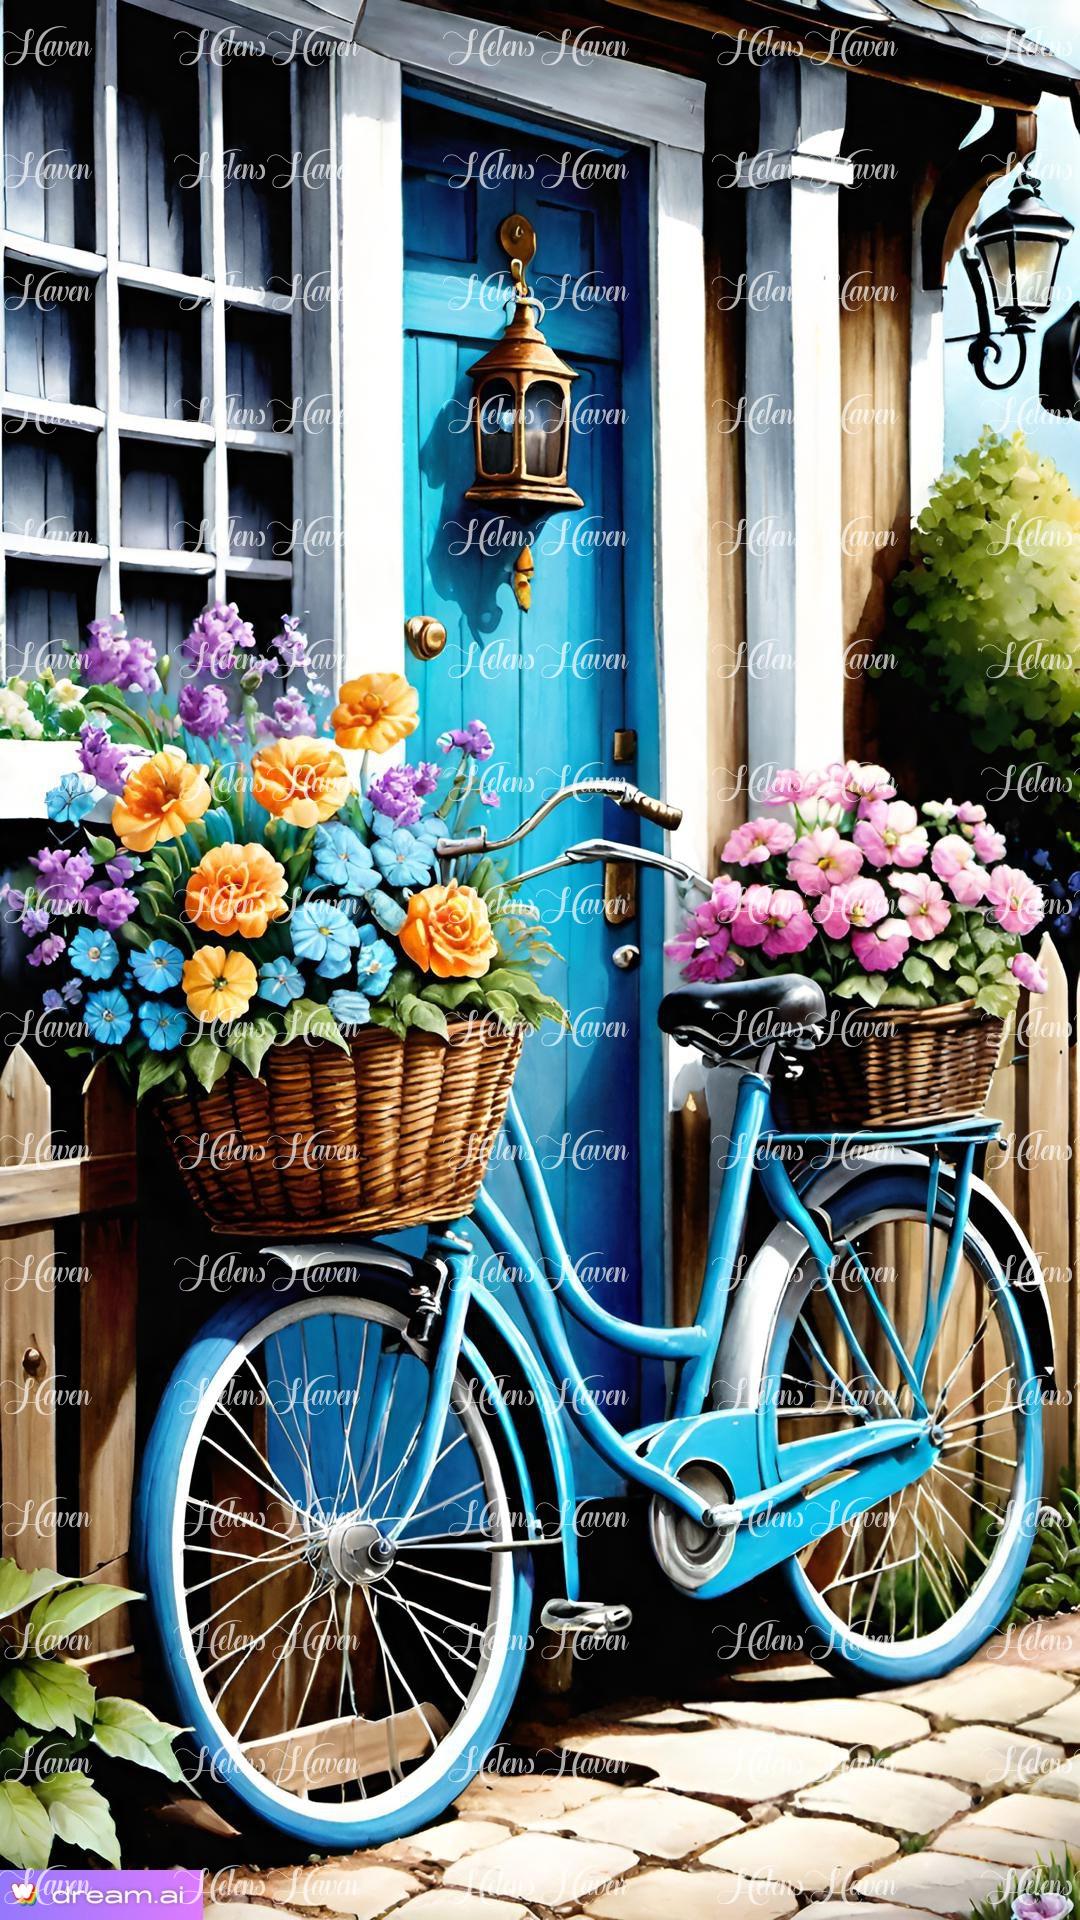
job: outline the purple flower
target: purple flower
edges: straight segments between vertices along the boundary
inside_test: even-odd
[[[121,887],[142,871],[142,861],[137,857],[121,851],[112,859],[105,864],[105,872],[116,885]]]
[[[308,664],[308,643],[306,634],[300,629],[300,616],[284,615],[282,619],[282,630],[270,643],[280,655],[283,671],[287,674],[297,669],[306,671]]]
[[[298,689],[292,689],[274,701],[272,714],[263,717],[260,723],[260,732],[275,738],[288,738],[315,734],[317,727],[317,720],[306,704],[304,696]]]
[[[56,961],[66,949],[66,942],[62,935],[53,934],[48,936],[27,954],[28,964],[35,967],[49,965]]]
[[[148,694],[157,691],[156,657],[151,643],[138,636],[127,636],[122,617],[118,615],[89,623],[90,641],[80,655],[81,676],[88,685],[114,684],[121,692],[135,690]]]
[[[214,683],[201,688],[189,682],[181,691],[178,703],[179,718],[188,731],[200,739],[207,740],[222,730],[230,717],[228,698],[223,688]]]
[[[29,938],[37,938],[47,931],[51,919],[47,908],[36,906],[25,908],[21,916],[20,924],[23,931]]]
[[[91,777],[107,792],[118,795],[123,791],[128,769],[128,754],[125,749],[112,743],[105,729],[88,720],[80,730],[79,762],[84,772]]]
[[[1057,1891],[1045,1891],[1041,1893],[1027,1893],[1019,1895],[1012,1903],[1013,1920],[1063,1920],[1072,1910],[1072,1899]]]
[[[494,742],[484,723],[478,720],[472,720],[465,729],[453,729],[440,738],[439,745],[447,753],[456,748],[478,760],[490,758],[494,751]]]
[[[24,891],[13,887],[7,881],[0,885],[0,900],[4,901],[10,909],[13,915],[17,917],[24,911],[26,904],[26,895]]]
[[[414,770],[406,766],[391,767],[370,782],[366,796],[373,810],[399,826],[406,827],[414,824],[420,819],[422,808],[416,789]]]
[[[105,890],[100,883],[95,882],[85,887],[74,904],[78,910],[90,916],[96,916],[101,898]]]
[[[80,1004],[83,990],[81,982],[73,978],[66,982],[60,990],[53,988],[47,989],[43,996],[42,1003],[43,1009],[48,1012],[61,1012],[72,1006]]]
[[[46,848],[31,858],[31,863],[37,870],[42,884],[39,890],[42,899],[52,911],[69,911],[82,900],[85,888],[94,870],[91,856],[83,851],[73,853],[66,849]]]
[[[498,809],[501,805],[501,800],[497,793],[493,790],[481,790],[479,797],[481,804],[491,808]]]
[[[434,792],[442,775],[442,770],[435,762],[420,762],[412,770],[414,790],[418,796],[426,796]]]
[[[243,620],[235,603],[217,601],[197,618],[183,644],[182,652],[197,673],[206,672],[222,678],[235,668],[238,652],[254,652],[256,644],[254,632],[249,622]]]
[[[102,927],[114,931],[127,922],[137,910],[138,900],[135,894],[123,887],[118,886],[101,891],[95,910],[95,917]]]

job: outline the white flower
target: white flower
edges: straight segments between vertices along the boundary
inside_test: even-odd
[[[41,724],[32,713],[23,697],[13,689],[0,687],[0,726],[5,726],[29,739],[41,738],[43,730]]]
[[[63,708],[77,704],[83,699],[85,690],[77,685],[69,678],[62,678],[55,682],[52,689],[52,698],[55,704]]]

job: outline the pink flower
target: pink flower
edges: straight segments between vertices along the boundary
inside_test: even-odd
[[[987,817],[985,807],[980,804],[969,802],[963,802],[955,810],[955,817],[960,824],[974,826],[984,823]]]
[[[859,848],[844,840],[833,826],[816,829],[796,842],[788,860],[788,877],[809,897],[818,897],[830,887],[853,878],[861,868],[863,858]]]
[[[896,789],[887,770],[880,766],[850,760],[844,763],[836,762],[829,765],[818,797],[827,804],[840,806],[850,811],[862,803],[888,800],[894,797]]]
[[[719,983],[731,978],[741,963],[730,950],[730,931],[723,927],[692,958],[684,969],[684,977],[689,981]]]
[[[949,926],[951,911],[941,886],[926,873],[909,875],[895,872],[890,875],[891,884],[898,890],[900,897],[897,903],[900,912],[906,919],[910,933],[916,940],[923,941],[938,937]]]
[[[928,845],[927,830],[919,821],[915,809],[907,802],[875,800],[861,808],[863,817],[855,824],[854,839],[873,867],[897,866],[903,868],[915,868],[926,856]]]
[[[762,803],[769,806],[778,806],[790,804],[797,807],[803,802],[817,796],[822,782],[822,775],[816,771],[803,775],[795,769],[778,770],[762,798]]]
[[[793,828],[787,823],[760,817],[737,828],[729,837],[722,851],[722,860],[737,865],[761,865],[774,854],[785,853],[792,845],[796,836]]]
[[[903,960],[909,946],[909,927],[903,919],[891,918],[881,922],[876,928],[852,932],[852,947],[856,958],[865,972],[886,972],[892,970]]]
[[[859,877],[831,889],[818,901],[813,916],[825,934],[834,939],[842,939],[853,929],[865,929],[885,918],[889,910],[888,898],[878,881],[864,877]]]
[[[769,930],[766,918],[774,890],[767,885],[758,883],[749,885],[744,892],[739,911],[734,920],[731,931],[735,942],[742,947],[755,947],[763,943]]]
[[[763,954],[769,959],[801,952],[814,940],[816,929],[800,893],[787,889],[774,889],[766,913],[767,930],[762,945]]]
[[[741,883],[726,875],[713,880],[710,898],[697,909],[695,917],[698,925],[703,933],[710,934],[720,927],[729,925],[737,913],[741,903],[743,890]]]
[[[1044,899],[1040,888],[1021,870],[1000,864],[990,873],[985,896],[994,918],[1005,931],[1024,935],[1032,931],[1044,916]]]
[[[1002,834],[987,823],[983,822],[975,824],[972,836],[972,841],[977,857],[984,865],[990,866],[1005,859],[1006,841]]]
[[[960,835],[949,834],[937,841],[931,850],[931,866],[936,876],[948,886],[955,900],[962,905],[972,905],[981,900],[986,890],[987,876],[984,869],[978,865],[973,845]]]
[[[1034,993],[1045,993],[1048,988],[1048,977],[1042,967],[1028,954],[1022,952],[1013,956],[1010,962],[1010,970],[1021,986]]]

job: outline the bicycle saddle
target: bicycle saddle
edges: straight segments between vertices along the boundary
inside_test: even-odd
[[[780,975],[721,984],[692,983],[664,996],[658,1008],[658,1023],[664,1032],[711,1055],[757,1052],[771,1043],[807,1044],[811,1030],[826,1021],[826,1001],[821,987],[807,976]]]

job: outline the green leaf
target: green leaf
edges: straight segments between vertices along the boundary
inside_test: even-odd
[[[277,1036],[273,1021],[267,1016],[259,1016],[253,1019],[239,1022],[229,1030],[225,1044],[230,1055],[241,1063],[253,1077],[258,1077],[263,1058]]]
[[[209,1092],[229,1069],[231,1062],[230,1055],[208,1036],[203,1035],[188,1048],[188,1063],[200,1085]]]
[[[8,1781],[0,1783],[0,1856],[18,1867],[36,1869],[47,1866],[52,1848],[53,1828],[50,1817],[33,1790],[21,1782]]]
[[[943,971],[947,971],[955,958],[957,950],[957,943],[944,937],[920,944],[919,953]]]
[[[20,1727],[15,1732],[0,1738],[0,1776],[5,1777],[13,1775],[21,1778],[26,1770],[26,1755],[41,1739],[40,1735]]]
[[[1007,970],[1006,956],[998,950],[987,956],[978,966],[976,970],[976,976],[981,980],[994,980]]]
[[[957,989],[966,997],[972,997],[977,993],[979,983],[973,974],[963,973],[958,976],[956,983]]]
[[[970,935],[971,941],[979,952],[984,955],[990,954],[997,948],[1001,938],[1000,931],[981,922],[976,922],[971,928]]]
[[[172,1748],[172,1741],[181,1730],[158,1720],[150,1710],[137,1701],[115,1697],[105,1697],[97,1701],[92,1741],[111,1757],[123,1759],[161,1773],[171,1780],[178,1781],[183,1777],[179,1762]]]
[[[975,996],[975,1003],[978,1008],[998,1018],[1007,1019],[1012,1012],[1017,1002],[1019,990],[1018,984],[1014,980],[1011,984],[996,982],[982,986]]]
[[[33,1657],[20,1661],[0,1676],[0,1695],[20,1720],[29,1726],[48,1732],[56,1728],[74,1734],[77,1718],[92,1722],[94,1709],[94,1690],[83,1669],[57,1659]]]
[[[153,1089],[170,1081],[175,1081],[174,1093],[181,1094],[184,1090],[183,1069],[175,1053],[165,1055],[148,1052],[140,1062],[136,1096],[139,1101]]]
[[[514,1026],[520,1022],[521,1012],[518,1001],[511,994],[496,990],[487,992],[485,996],[486,1004],[500,1019],[507,1026]]]
[[[901,969],[904,978],[916,986],[930,988],[934,987],[934,976],[931,966],[916,953],[906,958]]]
[[[88,841],[89,849],[96,864],[101,864],[115,858],[117,850],[115,842],[106,836],[90,836]]]
[[[438,1006],[422,1000],[417,995],[407,995],[399,1003],[398,1012],[405,1024],[436,1035],[444,1039],[448,1039],[448,1027],[444,1011]]]
[[[478,1000],[480,993],[480,983],[473,980],[455,980],[457,981],[437,982],[425,986],[420,997],[424,1000],[454,1011],[472,996]]]
[[[892,984],[886,987],[877,1004],[885,1008],[893,1007],[905,1009],[920,1009],[932,1004],[931,996],[923,989]]]
[[[298,1038],[329,1041],[348,1053],[350,1049],[327,1005],[305,998],[293,1002],[286,1012],[284,1038],[286,1042]]]
[[[36,1654],[42,1655],[55,1650],[59,1645],[87,1625],[127,1602],[144,1597],[133,1591],[105,1583],[89,1582],[68,1587],[61,1592],[41,1599],[34,1607],[29,1619],[29,1638]]]
[[[508,967],[500,967],[493,970],[483,977],[481,984],[485,993],[490,993],[491,989],[511,993],[517,998],[526,998],[542,996],[542,990],[531,973],[524,968]]]
[[[855,972],[839,982],[833,989],[834,996],[843,999],[860,998],[872,1007],[876,1007],[884,994],[887,982],[884,975],[869,975],[859,972]]]
[[[43,1594],[69,1584],[68,1577],[46,1569],[26,1571],[18,1567],[14,1560],[4,1557],[0,1562],[0,1619],[8,1617],[23,1607],[34,1604]]]
[[[98,1856],[114,1867],[120,1867],[119,1845],[108,1802],[80,1769],[54,1774],[39,1782],[34,1789],[37,1798],[46,1811],[56,1834],[64,1843]]]

